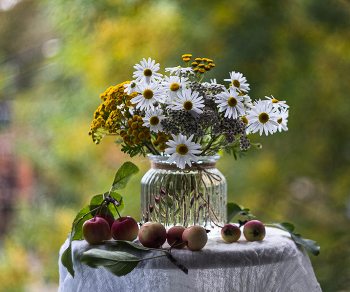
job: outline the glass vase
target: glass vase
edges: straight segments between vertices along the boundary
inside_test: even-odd
[[[151,163],[151,168],[143,177],[141,181],[141,212],[140,221],[142,224],[148,221],[156,221],[161,223],[168,229],[173,226],[180,225],[186,227],[194,225],[199,225],[211,231],[211,235],[221,232],[220,226],[226,225],[227,186],[225,177],[222,174],[216,167],[216,163],[220,155],[199,157],[198,162],[193,164],[192,167],[187,166],[184,170],[177,168],[175,162],[171,163],[167,162],[168,156],[147,155]]]

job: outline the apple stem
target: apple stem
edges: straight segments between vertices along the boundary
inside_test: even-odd
[[[118,214],[119,218],[121,217],[119,212],[115,203],[113,201],[113,205],[116,210],[117,214]]]
[[[97,210],[94,217],[94,222],[96,220],[96,216],[99,214],[101,207],[105,202],[104,199],[99,206],[98,205]]]
[[[148,258],[141,259],[138,261],[142,261],[156,258],[161,257],[168,256],[168,254],[163,254],[165,255],[161,255]]]
[[[171,245],[170,249],[175,247],[178,246],[182,245],[184,242],[182,242],[182,241],[178,243],[175,245],[174,244],[177,240]]]
[[[169,250],[171,251],[171,250],[175,245],[176,247],[175,243],[177,243],[178,239],[175,239],[175,240],[171,245]],[[181,242],[180,244],[182,244]]]
[[[186,274],[188,274],[188,269],[182,265],[178,263],[176,259],[170,254],[168,254],[167,257],[172,263],[180,269]]]
[[[176,266],[180,269],[186,274],[188,274],[188,269],[182,265],[178,263],[176,259],[172,256],[171,252],[171,248],[178,239],[175,240],[171,246],[169,251],[165,250],[161,245],[158,238],[157,240],[156,240],[156,241],[159,245],[161,250],[167,253],[167,254],[161,256],[167,256],[168,259]],[[157,257],[153,257],[153,258],[160,257],[160,256],[155,256]],[[146,258],[149,259],[153,259],[151,258]],[[179,243],[182,244],[182,243],[183,242]]]

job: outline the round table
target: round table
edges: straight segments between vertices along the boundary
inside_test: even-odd
[[[125,276],[118,277],[103,269],[93,269],[80,261],[82,253],[92,248],[106,249],[105,245],[91,246],[84,240],[80,241],[73,241],[72,246],[73,262],[75,273],[74,278],[70,275],[59,259],[59,292],[85,292],[94,291],[115,292],[123,291],[127,292],[134,291],[160,291],[164,292],[171,291],[228,291],[247,292],[272,291],[285,292],[289,291],[302,292],[322,291],[316,279],[307,253],[303,247],[294,243],[287,232],[274,228],[266,227],[266,238],[260,242],[247,242],[242,235],[238,242],[229,244],[224,242],[219,235],[209,235],[207,245],[200,251],[192,252],[185,248],[181,250],[173,249],[172,254],[175,259],[189,270],[187,275],[175,266],[165,257],[148,260],[140,262],[134,270]],[[133,253],[139,257],[144,258],[159,255],[157,251],[141,251]],[[68,239],[61,248],[60,257],[69,244]]]

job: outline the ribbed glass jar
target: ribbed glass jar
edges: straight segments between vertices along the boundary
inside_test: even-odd
[[[176,225],[182,225],[186,227],[194,225],[200,225],[211,231],[211,234],[219,233],[222,229],[216,225],[223,226],[226,222],[227,188],[226,179],[216,167],[216,162],[220,157],[219,155],[199,157],[199,161],[190,168],[186,164],[186,169],[182,170],[176,167],[176,162],[170,163],[166,162],[169,157],[163,156],[147,155],[151,162],[151,168],[143,177],[141,181],[141,213],[140,220],[142,224],[148,221],[156,221],[162,223],[167,229]]]

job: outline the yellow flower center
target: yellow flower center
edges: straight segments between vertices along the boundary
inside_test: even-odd
[[[154,93],[153,92],[152,90],[148,89],[147,89],[143,91],[143,97],[148,100],[153,98]]]
[[[156,116],[152,116],[149,121],[150,125],[155,126],[159,124],[159,118]]]
[[[282,118],[281,118],[276,121],[280,124],[282,123]]]
[[[248,123],[248,119],[244,116],[240,118],[242,119],[241,120],[247,125]]]
[[[184,109],[188,111],[192,109],[193,107],[193,103],[190,101],[185,101],[183,104]]]
[[[259,114],[258,118],[260,122],[261,123],[265,124],[266,123],[269,121],[269,115],[267,113],[263,112]]]
[[[232,82],[235,87],[238,88],[240,87],[240,82],[238,80],[234,79]]]
[[[276,99],[272,99],[272,101],[271,99],[272,103],[278,103],[280,102]]]
[[[143,72],[144,76],[150,77],[150,75],[151,77],[153,73],[151,69],[145,69]]]
[[[187,146],[188,145],[183,144],[179,144],[181,145],[178,145],[176,149],[177,153],[181,155],[185,155],[187,154],[189,150]]]
[[[181,86],[177,83],[172,83],[170,86],[170,90],[173,91],[177,91],[180,87]]]
[[[233,97],[230,97],[227,101],[228,105],[231,107],[235,107],[237,104],[237,99]]]

